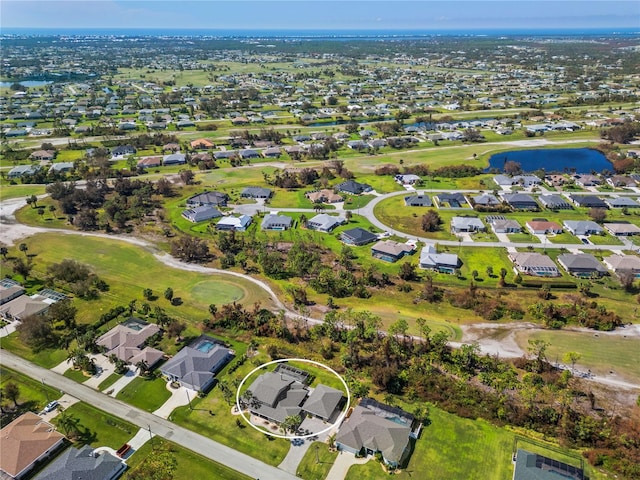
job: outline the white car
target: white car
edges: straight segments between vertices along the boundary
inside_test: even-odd
[[[44,407],[43,411],[44,413],[48,413],[54,410],[58,407],[59,403],[55,400],[50,402]]]

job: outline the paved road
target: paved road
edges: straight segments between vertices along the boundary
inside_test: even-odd
[[[48,385],[61,390],[80,400],[90,404],[101,410],[106,411],[141,428],[150,428],[153,433],[191,450],[205,457],[225,465],[235,470],[251,477],[263,480],[295,480],[295,476],[228,447],[199,434],[176,425],[166,420],[105,395],[65,377],[33,364],[5,350],[0,350],[0,364],[13,369],[35,379],[44,379]]]

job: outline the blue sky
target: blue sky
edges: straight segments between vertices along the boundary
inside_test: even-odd
[[[640,2],[636,0],[540,0],[536,1],[522,0],[448,0],[444,1],[420,0],[345,0],[341,1],[317,0],[237,0],[229,1],[205,0],[0,0],[0,27],[79,28],[127,28],[270,29],[343,29],[348,30],[371,29],[409,29],[434,30],[486,28],[490,29],[551,28],[570,29],[603,28],[640,28]]]

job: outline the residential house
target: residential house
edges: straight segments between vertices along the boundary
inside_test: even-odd
[[[636,181],[632,178],[628,176],[618,175],[613,176],[606,179],[606,183],[615,188],[625,188],[634,187],[637,185]]]
[[[574,235],[585,235],[598,234],[598,235],[603,233],[603,228],[595,222],[591,221],[578,221],[568,220],[563,222],[565,229],[569,232]]]
[[[460,216],[456,216],[451,219],[451,225],[450,223],[451,232],[455,234],[457,233],[470,232],[482,232],[486,230],[486,228],[482,221],[476,217]]]
[[[549,221],[542,219],[537,219],[526,222],[526,227],[529,232],[535,235],[544,234],[550,234],[548,233],[558,234],[562,233],[563,229],[558,223]]]
[[[555,194],[545,194],[538,197],[541,204],[546,208],[553,210],[568,210],[573,208],[569,202],[559,195]]]
[[[452,192],[450,193],[440,193],[433,197],[439,209],[440,208],[448,208],[453,209],[466,208],[468,204],[463,194],[458,192]]]
[[[492,230],[496,233],[520,233],[522,229],[519,223],[515,220],[511,219],[507,219],[503,217],[499,218],[495,217],[488,217],[486,219],[491,226]]]
[[[556,277],[561,275],[558,268],[550,257],[537,252],[519,252],[510,254],[509,257],[518,271],[524,274],[529,275],[543,277]]]
[[[341,196],[328,189],[323,189],[319,191],[309,192],[304,195],[313,203],[336,203],[341,202],[345,199]]]
[[[222,207],[227,205],[228,195],[224,193],[213,191],[205,191],[205,192],[189,197],[186,201],[186,205],[189,207],[194,207],[206,205]]]
[[[360,227],[352,228],[341,233],[340,237],[341,241],[349,245],[361,246],[373,242],[378,239],[376,235]]]
[[[163,165],[181,165],[186,164],[186,155],[181,153],[174,153],[172,154],[163,156]]]
[[[162,162],[162,157],[158,156],[154,157],[147,157],[140,159],[137,163],[137,167],[142,169],[149,168],[153,168],[161,166]]]
[[[417,175],[413,174],[400,174],[395,176],[395,181],[402,185],[413,185],[421,181],[421,177]]]
[[[436,247],[432,245],[426,245],[421,251],[419,263],[419,268],[434,270],[444,273],[454,274],[461,265],[458,255],[447,253],[437,253]]]
[[[513,208],[519,210],[538,210],[539,206],[533,197],[527,194],[519,193],[505,193],[501,196],[507,204]]]
[[[428,195],[420,194],[418,195],[412,195],[404,197],[404,201],[406,206],[417,207],[432,207],[432,202]]]
[[[582,470],[578,468],[557,460],[546,457],[520,449],[518,449],[515,458],[515,466],[513,480],[582,480],[586,478]]]
[[[247,215],[241,215],[238,217],[230,216],[222,218],[216,225],[216,230],[224,230],[245,231],[252,221],[252,217]]]
[[[357,182],[353,180],[348,180],[335,186],[337,191],[349,194],[355,195],[359,195],[363,193],[369,192],[373,189],[370,185],[362,183]]]
[[[210,205],[204,205],[185,210],[182,212],[182,216],[193,223],[197,223],[203,221],[212,219],[222,217],[223,215],[218,209]]]
[[[55,151],[42,150],[39,150],[32,152],[29,156],[30,159],[36,161],[45,161],[50,162],[54,160],[55,156]]]
[[[0,305],[7,303],[23,295],[25,291],[24,287],[23,287],[17,282],[8,278],[3,278],[5,279],[0,280]]]
[[[585,208],[600,208],[607,209],[608,205],[600,198],[592,195],[571,195],[570,198],[573,203],[577,206]]]
[[[482,194],[478,195],[471,198],[471,202],[474,207],[492,208],[498,206],[502,203],[495,195],[487,193]]]
[[[118,146],[114,148],[111,150],[111,154],[112,158],[119,158],[134,154],[137,152],[136,148],[130,145],[121,145],[123,146]]]
[[[62,174],[70,172],[74,170],[75,166],[74,162],[59,162],[51,165],[49,169],[49,173],[57,173]]]
[[[105,450],[95,450],[89,445],[85,445],[78,449],[74,447],[69,448],[62,453],[53,461],[35,476],[33,480],[78,480],[82,479],[91,480],[117,480],[127,467],[123,460]]]
[[[516,175],[512,176],[502,175],[496,175],[493,179],[496,184],[500,186],[514,186],[516,185],[525,187],[529,187],[541,184],[542,182],[540,178],[535,175]]]
[[[597,186],[602,184],[602,180],[599,176],[588,174],[583,174],[575,176],[575,184],[581,187],[586,187]]]
[[[331,421],[335,414],[342,409],[346,400],[342,391],[327,386],[319,383],[313,390],[305,401],[302,407],[305,413],[313,417],[318,418],[326,422]]]
[[[215,147],[215,144],[210,139],[204,138],[199,138],[201,139],[194,140],[190,142],[190,145],[192,149],[211,149]]]
[[[267,158],[278,158],[282,155],[280,148],[278,147],[267,147],[269,148],[265,148],[262,152],[262,155]]]
[[[239,151],[239,155],[241,159],[251,159],[260,158],[260,154],[257,150],[251,149],[242,149],[240,150]]]
[[[560,264],[565,270],[571,274],[579,277],[594,276],[602,276],[607,273],[604,267],[593,255],[582,253],[578,254],[563,254],[558,256],[557,259]]]
[[[20,480],[26,477],[36,464],[51,456],[56,450],[63,446],[65,436],[56,431],[55,427],[33,412],[27,412],[22,415],[2,428],[0,432],[1,445],[0,454],[0,477],[5,478]]]
[[[313,230],[317,230],[323,232],[329,232],[338,226],[345,222],[345,217],[333,216],[322,213],[324,214],[319,214],[308,220],[307,223],[306,228]]]
[[[292,222],[292,218],[287,216],[270,213],[264,216],[261,225],[261,230],[275,230],[279,231],[286,230],[291,228]]]
[[[621,275],[627,272],[631,273],[636,277],[640,277],[640,257],[633,255],[611,255],[603,259],[603,263],[612,271],[617,275]]]
[[[107,357],[114,355],[121,360],[135,365],[143,360],[150,369],[153,366],[164,357],[164,352],[151,347],[145,346],[145,342],[151,337],[159,333],[160,329],[158,326],[133,317],[116,326],[98,338],[97,345],[104,348],[104,353]]]
[[[400,409],[383,404],[365,397],[353,410],[349,417],[342,424],[335,438],[336,447],[340,450],[358,454],[374,455],[380,453],[384,462],[388,465],[395,467],[399,466],[406,462],[410,453],[410,439],[418,436],[421,426],[414,416]]]
[[[261,187],[247,187],[242,190],[240,197],[244,198],[263,199],[267,199],[272,196],[272,192],[270,189]]]
[[[53,302],[40,295],[36,294],[31,296],[23,295],[17,296],[10,300],[0,306],[0,317],[9,320],[21,320],[26,317],[46,314],[50,306]]]
[[[605,203],[611,208],[639,208],[640,206],[636,201],[631,198],[627,197],[620,197],[612,198],[608,197],[610,198],[605,199]]]
[[[19,165],[14,167],[9,171],[7,175],[8,179],[14,179],[19,178],[26,175],[33,175],[40,170],[40,166],[36,165]]]
[[[605,230],[608,231],[611,235],[618,236],[631,236],[640,234],[640,227],[634,224],[627,222],[609,222],[603,224]]]
[[[234,150],[225,150],[221,151],[214,152],[214,156],[215,160],[219,160],[230,159],[237,156],[237,152]]]
[[[397,261],[406,255],[412,255],[415,251],[415,245],[405,243],[401,243],[390,240],[383,240],[385,241],[380,241],[373,245],[371,249],[373,257],[390,262],[395,262]]]
[[[181,386],[198,391],[207,391],[214,381],[215,374],[223,368],[235,355],[234,351],[226,347],[223,342],[207,335],[202,335],[182,349],[173,357],[160,367],[161,373],[171,382],[178,382]]]
[[[565,175],[553,174],[549,174],[551,175],[546,175],[544,179],[545,183],[553,187],[559,187],[564,186],[566,182],[567,184],[567,179]]]

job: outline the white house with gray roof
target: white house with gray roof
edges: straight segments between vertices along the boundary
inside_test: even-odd
[[[590,220],[578,221],[568,220],[563,222],[565,229],[574,235],[580,235],[603,234],[603,228],[595,222]]]
[[[185,387],[198,391],[206,391],[213,382],[216,373],[226,365],[234,357],[234,351],[226,347],[223,342],[207,335],[202,335],[181,350],[172,358],[162,365],[160,371],[169,381],[176,382]]]
[[[603,265],[592,255],[583,253],[578,254],[563,254],[558,256],[557,259],[560,264],[566,271],[575,276],[580,277],[601,276],[606,275],[607,272]]]
[[[329,232],[338,226],[344,223],[345,221],[344,217],[333,216],[326,214],[318,214],[312,218],[307,221],[307,228],[313,230],[317,230],[323,232]]]
[[[270,213],[270,214],[265,215],[261,223],[261,230],[276,230],[280,231],[285,230],[291,228],[292,222],[292,218],[287,216]]]
[[[34,480],[62,480],[66,479],[75,480],[115,480],[123,473],[127,466],[121,459],[104,450],[97,451],[87,444],[78,449],[73,447],[66,450],[61,454],[34,477]]]

